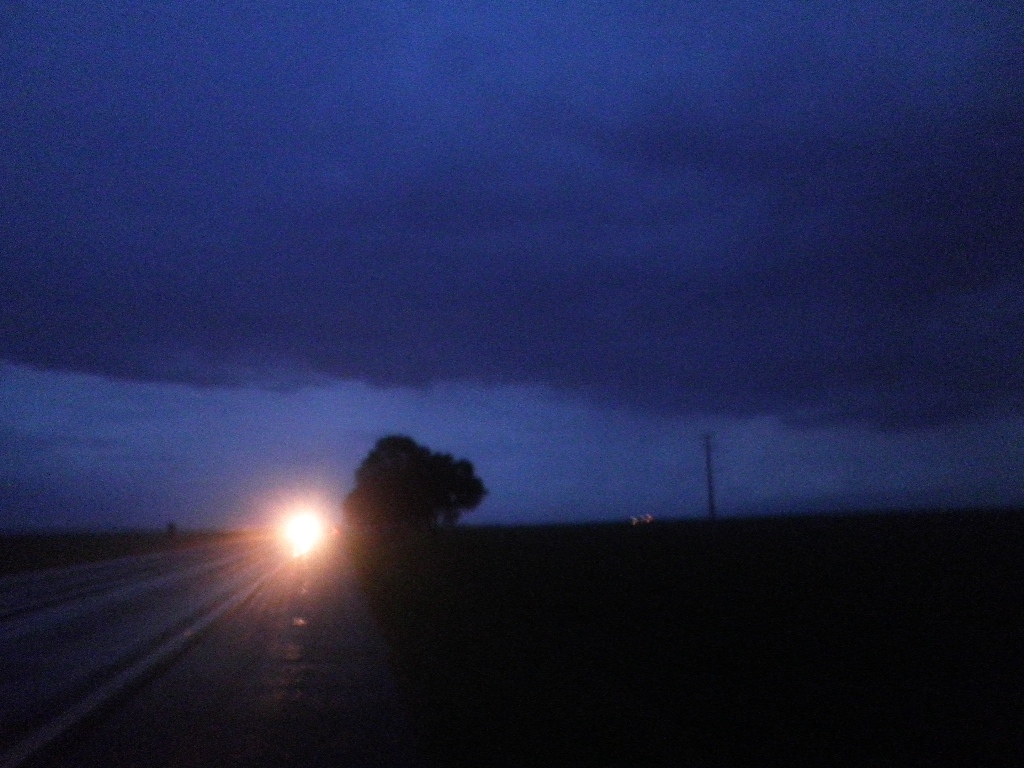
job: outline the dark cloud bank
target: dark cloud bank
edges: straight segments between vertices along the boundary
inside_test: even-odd
[[[773,414],[810,422],[861,421],[887,428],[954,422],[1020,407],[1024,353],[1024,62],[1020,13],[1013,4],[926,5],[905,16],[880,7],[709,6],[680,17],[645,2],[569,7],[577,14],[522,8],[511,20],[468,9],[431,12],[394,5],[335,12],[315,4],[293,19],[271,2],[265,12],[125,4],[108,11],[85,4],[5,11],[0,154],[0,357],[10,362],[144,380],[284,386],[327,377],[403,386],[450,380],[547,384],[624,406],[678,413]]]

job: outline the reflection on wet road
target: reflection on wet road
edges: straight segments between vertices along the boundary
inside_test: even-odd
[[[64,713],[91,692],[172,635],[185,629],[229,597],[256,582],[281,562],[281,548],[264,539],[249,538],[76,567],[23,574],[0,579],[0,754],[4,754],[24,737]]]
[[[251,598],[213,624],[165,672],[118,702],[116,707],[60,745],[37,758],[30,766],[104,767],[139,766],[335,766],[420,766],[386,661],[387,655],[339,546],[334,542],[309,556],[277,560],[278,570]]]

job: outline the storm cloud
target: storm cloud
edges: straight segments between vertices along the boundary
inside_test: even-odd
[[[612,404],[671,413],[774,414],[800,421],[861,421],[887,427],[956,421],[1019,407],[1021,390],[1024,91],[1021,15],[1011,4],[866,5],[597,3],[477,5],[471,4],[227,4],[20,3],[5,10],[0,248],[0,355],[14,363],[142,380],[280,386],[326,379],[355,379],[394,387],[446,381],[548,385]]]

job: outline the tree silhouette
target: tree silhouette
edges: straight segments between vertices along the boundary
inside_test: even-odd
[[[455,460],[451,454],[433,452],[405,435],[389,435],[378,440],[355,473],[355,486],[344,501],[346,515],[352,522],[380,527],[410,526],[417,527],[431,527],[440,523],[455,524],[463,510],[471,510],[477,507],[487,492],[481,480],[476,476],[472,463],[464,459]]]

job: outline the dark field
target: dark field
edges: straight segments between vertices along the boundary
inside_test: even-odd
[[[395,670],[434,766],[843,765],[1024,765],[1024,515],[1001,513],[779,519],[616,526],[452,530],[399,541],[356,539],[352,546],[373,611],[393,649]]]
[[[165,532],[139,531],[110,533],[70,533],[0,534],[0,574],[5,574],[105,560],[193,545],[237,534],[214,532],[184,532],[170,536]]]

